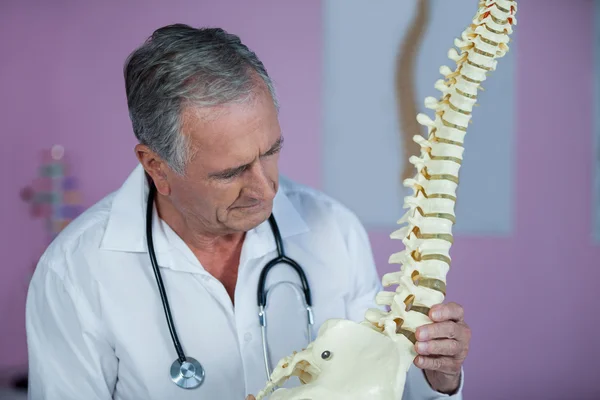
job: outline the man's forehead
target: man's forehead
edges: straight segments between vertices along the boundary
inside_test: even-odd
[[[182,112],[182,133],[187,136],[191,146],[196,154],[200,153],[210,159],[210,164],[224,165],[250,161],[247,157],[253,157],[259,152],[267,151],[280,137],[279,127],[276,114],[263,109],[257,104],[230,104],[207,108],[189,107]]]
[[[241,129],[249,124],[252,120],[257,118],[251,110],[247,110],[244,112],[238,109],[240,105],[227,104],[211,107],[186,107],[182,113],[182,124],[181,126],[182,134],[186,135],[192,142],[206,146],[208,144],[230,139],[237,134],[242,134]]]

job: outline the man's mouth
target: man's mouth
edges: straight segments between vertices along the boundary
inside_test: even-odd
[[[235,207],[233,208],[248,210],[258,208],[264,203],[261,201],[258,201],[247,204],[241,205]]]

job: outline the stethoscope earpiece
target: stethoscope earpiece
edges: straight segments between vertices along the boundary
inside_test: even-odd
[[[186,357],[186,360],[182,363],[177,359],[172,363],[170,370],[170,375],[173,382],[178,386],[184,389],[193,389],[199,387],[203,382],[205,378],[205,370],[198,361],[190,357]]]

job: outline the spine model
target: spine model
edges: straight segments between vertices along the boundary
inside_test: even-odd
[[[359,323],[343,319],[329,319],[321,326],[315,340],[304,349],[280,360],[270,377],[265,388],[258,393],[255,399],[260,400],[269,396],[270,400],[385,400],[402,398],[407,372],[416,355],[414,348],[416,328],[431,322],[428,316],[429,309],[436,304],[442,303],[446,295],[446,278],[451,262],[449,251],[453,242],[452,229],[455,222],[455,206],[459,172],[462,162],[464,140],[481,85],[489,73],[496,69],[497,59],[504,56],[508,50],[509,37],[516,22],[517,5],[515,0],[480,0],[478,11],[472,23],[454,43],[460,52],[452,47],[448,57],[456,63],[456,70],[444,65],[440,70],[445,79],[441,79],[434,85],[442,94],[439,100],[432,97],[425,98],[425,106],[435,111],[434,120],[422,113],[417,116],[417,121],[428,130],[428,138],[416,134],[413,139],[420,147],[420,156],[412,156],[409,160],[417,169],[416,175],[404,181],[404,185],[413,189],[413,194],[405,198],[404,207],[407,211],[398,223],[406,225],[393,233],[392,238],[402,240],[406,249],[391,256],[389,262],[401,264],[400,271],[383,276],[383,287],[398,285],[396,291],[381,291],[374,300],[381,306],[388,306],[390,310],[366,309],[365,320]],[[278,388],[291,376],[297,376],[303,385],[292,388]]]
[[[435,111],[435,119],[423,114],[418,114],[417,121],[428,129],[428,139],[416,134],[413,139],[421,147],[421,156],[411,156],[409,160],[416,168],[416,176],[404,181],[404,185],[412,189],[414,193],[404,199],[404,208],[408,210],[397,223],[406,225],[390,235],[394,239],[401,239],[406,249],[391,256],[388,262],[401,264],[401,271],[387,274],[383,277],[383,287],[398,285],[396,292],[383,291],[376,297],[377,304],[389,306],[392,310],[386,313],[376,309],[368,310],[365,319],[379,329],[404,335],[414,344],[415,332],[418,327],[432,321],[427,317],[430,307],[443,301],[446,294],[446,278],[451,262],[449,251],[453,241],[452,228],[455,222],[455,203],[463,152],[463,143],[481,85],[488,74],[496,69],[497,59],[504,56],[508,50],[509,37],[516,22],[517,5],[515,0],[487,0],[479,2],[479,9],[472,23],[455,42],[455,46],[460,49],[460,53],[453,47],[447,55],[458,65],[453,72],[448,66],[442,66],[439,71],[445,78],[436,82],[435,86],[442,94],[440,99],[429,97],[425,99],[425,106]]]

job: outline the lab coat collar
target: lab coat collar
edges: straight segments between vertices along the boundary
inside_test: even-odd
[[[101,249],[113,251],[146,253],[147,249],[145,230],[146,230],[145,217],[149,186],[142,166],[138,165],[114,196],[107,225],[101,244]],[[310,231],[308,227],[298,211],[284,192],[283,186],[289,183],[286,179],[281,179],[280,186],[273,203],[273,211],[283,239]],[[268,221],[261,224],[247,233],[242,252],[242,259],[259,258],[277,249]],[[159,219],[155,208],[153,214],[153,239],[155,251],[161,267],[175,268],[167,255],[174,247],[164,227],[165,223]]]
[[[143,167],[138,165],[120,188],[114,195],[107,224],[100,248],[106,250],[128,252],[147,252],[146,235],[146,210],[149,187]],[[152,227],[153,235],[153,242],[156,254],[169,250],[169,246],[166,238],[154,206]]]

